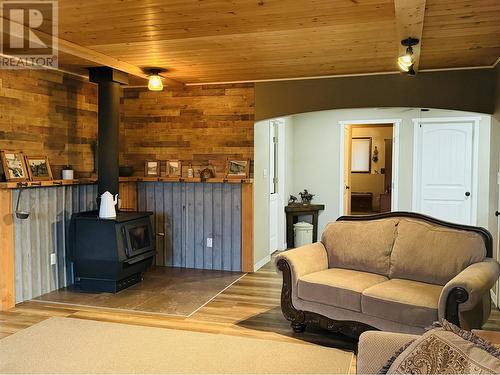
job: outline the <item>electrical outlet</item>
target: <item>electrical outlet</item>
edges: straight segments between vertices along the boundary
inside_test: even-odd
[[[207,246],[208,248],[212,248],[213,246],[213,239],[211,238],[207,238]]]
[[[55,253],[51,253],[50,256],[50,263],[51,265],[55,265],[57,262],[57,257]]]

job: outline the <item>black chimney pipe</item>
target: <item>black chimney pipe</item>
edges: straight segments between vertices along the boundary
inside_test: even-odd
[[[119,193],[119,134],[120,104],[120,84],[128,84],[128,74],[109,67],[94,67],[89,69],[89,80],[98,84],[98,153],[98,202],[100,196],[107,191],[114,195]]]

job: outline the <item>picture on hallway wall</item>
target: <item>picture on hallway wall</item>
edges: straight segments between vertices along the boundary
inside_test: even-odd
[[[249,167],[250,163],[249,160],[244,160],[240,161],[236,160],[228,160],[226,170],[226,174],[227,178],[248,178],[249,171]]]
[[[26,167],[24,158],[23,154],[19,152],[7,151],[1,151],[1,158],[2,166],[6,181],[27,181],[29,177]]]
[[[150,160],[145,162],[145,177],[159,177],[160,175],[160,162],[156,160]]]
[[[31,181],[37,181],[52,180],[53,178],[52,173],[49,162],[47,156],[26,156],[25,158],[29,176]]]

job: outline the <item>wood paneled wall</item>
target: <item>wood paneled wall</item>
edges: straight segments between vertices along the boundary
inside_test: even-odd
[[[254,91],[254,84],[235,84],[229,85],[194,86],[172,89],[167,87],[163,92],[151,92],[144,88],[124,88],[122,111],[120,163],[134,166],[137,175],[144,174],[144,160],[183,160],[185,165],[192,163],[195,171],[208,162],[216,167],[217,174],[223,175],[227,158],[242,159],[253,159]]]
[[[157,252],[156,265],[234,271],[242,271],[242,184],[222,183],[184,183],[142,182],[137,184],[138,192],[137,199],[139,211],[150,211],[154,212],[153,220],[156,236],[156,248]],[[207,238],[213,238],[212,247],[207,247]]]
[[[96,141],[97,129],[97,86],[71,75],[66,74],[59,71],[39,70],[0,70],[0,150],[17,150],[33,155],[48,155],[54,174],[54,178],[60,178],[60,169],[67,164],[71,164],[78,173],[77,177],[89,177],[93,169],[92,143]]]
[[[134,166],[137,175],[143,175],[144,161],[150,159],[181,159],[186,166],[191,162],[196,171],[208,163],[215,165],[217,173],[224,174],[226,158],[243,159],[253,159],[254,88],[253,84],[197,86],[172,89],[168,87],[162,92],[151,92],[144,88],[124,88],[121,109],[121,142],[120,163]],[[59,178],[62,165],[70,164],[74,167],[77,177],[90,177],[94,167],[92,147],[97,138],[97,86],[79,78],[59,71],[39,70],[14,71],[0,69],[0,150],[17,150],[34,155],[48,155],[55,178]]]
[[[96,209],[97,185],[80,185],[72,186],[28,189],[23,192],[20,208],[31,212],[28,220],[20,220],[14,217],[15,280],[16,290],[16,303],[28,300],[73,283],[72,263],[67,252],[67,248],[69,236],[69,225],[72,213]],[[15,205],[19,190],[13,190],[11,206]],[[50,257],[53,252],[56,256],[57,261],[55,265],[51,265]]]

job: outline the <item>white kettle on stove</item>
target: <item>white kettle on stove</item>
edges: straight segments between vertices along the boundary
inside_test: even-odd
[[[118,202],[118,194],[116,194],[113,198],[113,196],[108,190],[101,195],[100,203],[99,216],[100,218],[109,219],[116,218],[116,211],[115,206]]]

